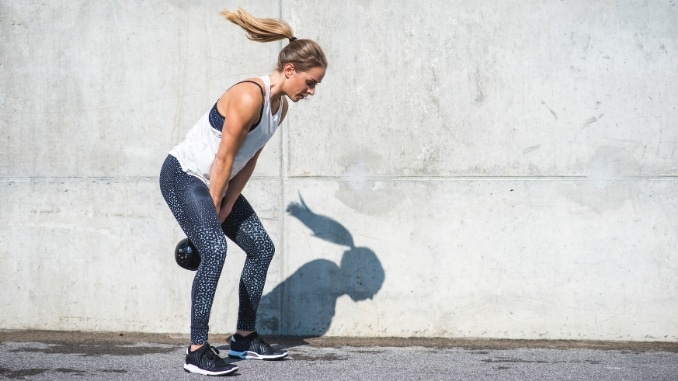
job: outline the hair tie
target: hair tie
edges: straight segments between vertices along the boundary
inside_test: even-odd
[[[297,37],[293,37],[289,38],[289,41],[290,43],[297,40]]]

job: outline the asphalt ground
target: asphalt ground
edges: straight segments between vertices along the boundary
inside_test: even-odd
[[[623,342],[496,340],[402,338],[341,338],[337,337],[305,338],[274,337],[267,339],[270,343],[287,349],[290,355],[283,361],[229,360],[238,365],[240,371],[222,378],[241,381],[258,380],[493,380],[678,380],[678,343],[654,342]],[[207,377],[184,372],[183,363],[188,337],[178,335],[33,331],[0,331],[0,379],[26,380],[202,380]],[[210,339],[225,358],[228,349],[226,335],[212,335]]]

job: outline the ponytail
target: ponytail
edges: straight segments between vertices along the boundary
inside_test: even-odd
[[[259,42],[269,42],[288,39],[289,43],[281,51],[278,57],[277,70],[282,71],[285,64],[292,63],[295,67],[295,71],[304,72],[316,67],[327,68],[328,64],[325,54],[316,42],[308,39],[298,39],[294,36],[294,32],[288,23],[280,19],[268,18],[258,18],[251,15],[243,9],[239,7],[236,12],[226,10],[219,13],[226,19],[239,26],[246,31],[248,39]]]
[[[226,19],[238,25],[247,32],[248,39],[259,42],[268,42],[286,39],[292,39],[294,36],[292,29],[288,23],[280,19],[268,18],[258,18],[253,16],[239,6],[237,12],[226,10],[219,13]]]

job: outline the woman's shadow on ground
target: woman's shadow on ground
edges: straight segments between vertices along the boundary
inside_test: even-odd
[[[259,332],[266,335],[308,337],[316,337],[324,335],[328,330],[335,314],[336,302],[339,297],[346,295],[356,302],[371,298],[380,290],[385,278],[383,267],[373,251],[365,247],[356,247],[351,233],[338,222],[328,217],[314,213],[305,203],[300,194],[300,203],[293,202],[288,205],[287,212],[300,221],[312,231],[315,237],[349,248],[344,252],[339,265],[329,260],[321,259],[314,260],[304,265],[288,278],[263,297],[259,305],[257,323]]]

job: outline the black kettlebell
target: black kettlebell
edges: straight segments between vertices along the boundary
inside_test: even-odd
[[[198,269],[200,262],[200,256],[196,248],[188,238],[183,238],[177,245],[175,249],[175,259],[178,265],[188,270],[195,271]]]

